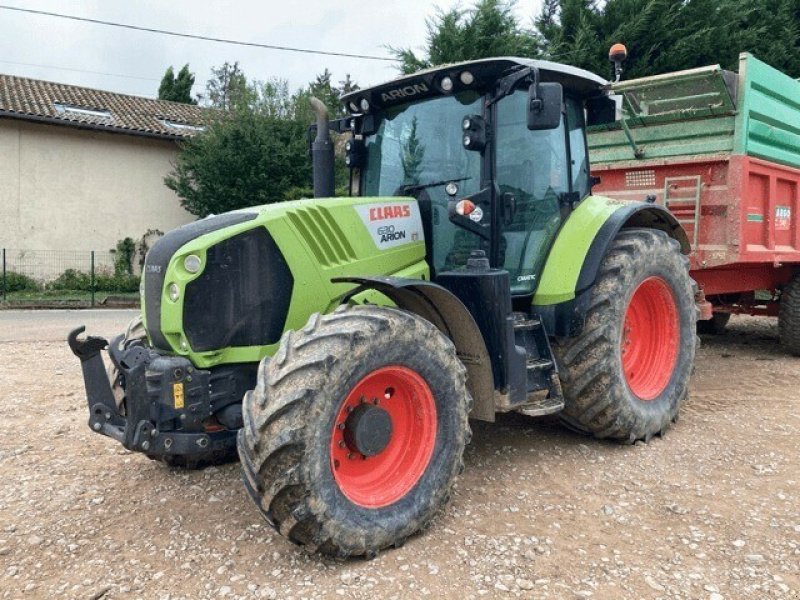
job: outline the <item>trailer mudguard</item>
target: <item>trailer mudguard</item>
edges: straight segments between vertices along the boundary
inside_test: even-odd
[[[544,267],[540,281],[533,299],[533,310],[540,314],[549,334],[557,336],[575,336],[582,330],[591,290],[596,280],[599,269],[611,243],[622,228],[629,227],[652,228],[662,230],[680,243],[682,252],[687,254],[691,251],[688,237],[674,216],[664,207],[646,202],[626,202],[598,196],[589,196],[572,212],[557,236]]]
[[[374,290],[386,297],[398,307],[416,314],[432,323],[454,343],[459,358],[467,370],[467,387],[474,401],[470,416],[478,420],[495,421],[493,374],[491,360],[480,330],[473,317],[461,301],[452,293],[440,285],[424,280],[387,277],[342,277],[333,279],[332,283],[353,283],[358,285],[343,298],[343,303],[365,291]]]

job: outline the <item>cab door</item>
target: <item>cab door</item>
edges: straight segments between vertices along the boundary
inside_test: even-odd
[[[547,256],[562,223],[569,211],[569,199],[583,198],[588,194],[589,180],[582,105],[578,100],[567,98],[560,125],[555,129],[543,131],[530,131],[526,125],[528,90],[520,90],[498,102],[496,120],[495,170],[501,206],[499,251],[498,265],[510,273],[512,295],[525,295],[534,293]]]

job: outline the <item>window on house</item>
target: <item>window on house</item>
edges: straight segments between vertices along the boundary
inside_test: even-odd
[[[160,119],[159,121],[165,126],[169,128],[180,130],[197,131],[203,131],[206,129],[205,126],[198,126],[171,120],[167,119]]]
[[[61,114],[77,116],[100,118],[110,119],[112,115],[111,111],[104,109],[88,108],[59,102],[55,102],[54,105],[57,112]]]

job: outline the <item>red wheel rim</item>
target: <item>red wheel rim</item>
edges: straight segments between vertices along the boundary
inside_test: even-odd
[[[621,349],[623,372],[629,389],[641,400],[648,401],[656,399],[666,388],[672,376],[677,360],[680,335],[680,328],[677,305],[671,289],[665,280],[659,277],[649,277],[642,282],[633,293],[625,315]]]
[[[353,503],[366,508],[379,508],[395,503],[406,495],[419,482],[431,459],[436,441],[437,413],[433,395],[424,379],[413,370],[400,366],[388,366],[373,371],[356,384],[341,405],[336,417],[330,445],[330,459],[333,476],[340,490]],[[347,445],[344,432],[346,420],[360,404],[369,402],[385,410],[391,419],[391,436],[385,448],[375,456],[366,457]]]

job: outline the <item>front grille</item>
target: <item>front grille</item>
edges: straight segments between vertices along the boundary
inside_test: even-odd
[[[291,272],[281,252],[265,228],[259,227],[218,243],[207,250],[204,270],[201,275],[186,286],[183,314],[183,328],[193,352],[201,352],[232,347],[261,346],[277,342],[282,334],[290,302],[293,285]]]
[[[208,217],[183,226],[169,232],[157,241],[147,254],[143,274],[144,279],[145,311],[147,330],[153,345],[158,348],[169,351],[171,348],[161,330],[161,301],[168,265],[175,253],[185,244],[202,235],[257,218],[257,213],[241,212]]]

